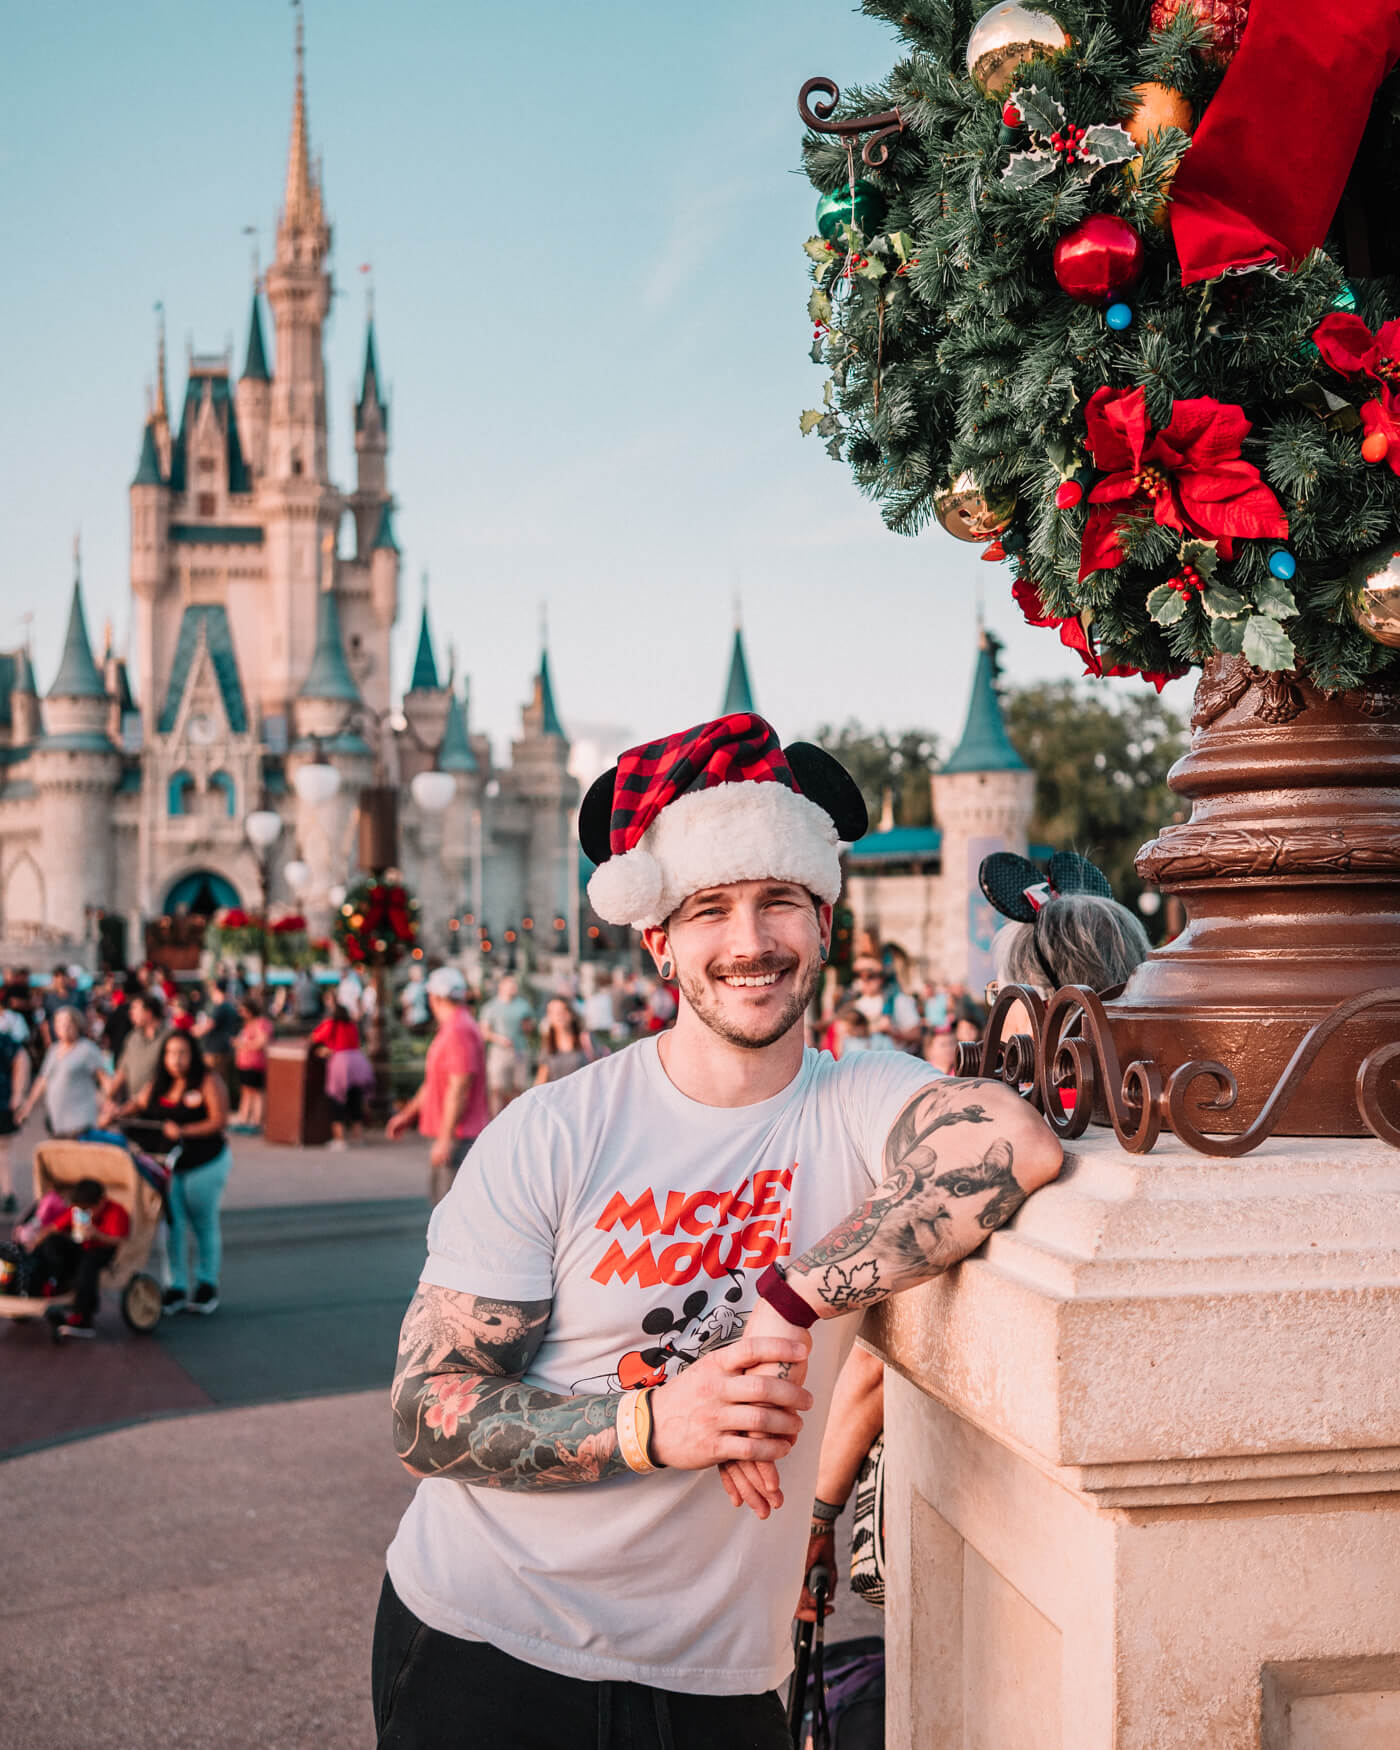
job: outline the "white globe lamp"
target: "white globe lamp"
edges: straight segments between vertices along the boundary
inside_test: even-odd
[[[308,863],[299,859],[295,859],[285,863],[283,873],[288,886],[294,894],[300,894],[308,885],[312,873]]]
[[[252,846],[259,851],[267,851],[277,839],[282,829],[282,821],[276,813],[267,809],[259,809],[249,814],[245,821],[245,833]]]
[[[417,773],[411,781],[410,788],[415,804],[423,811],[429,813],[439,813],[448,807],[456,794],[456,784],[453,775],[435,770]]]
[[[341,780],[339,770],[323,760],[297,766],[292,779],[299,798],[312,806],[318,806],[330,801],[339,791]]]
[[[1147,889],[1140,893],[1137,903],[1139,911],[1146,917],[1154,917],[1160,909],[1162,901],[1160,893],[1155,890]]]

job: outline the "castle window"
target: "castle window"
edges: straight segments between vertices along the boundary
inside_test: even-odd
[[[197,495],[197,515],[202,518],[212,518],[216,513],[216,495],[211,492],[202,492]]]
[[[182,816],[191,813],[197,788],[194,778],[189,772],[181,770],[172,775],[168,782],[167,797],[167,811],[170,816]]]
[[[224,771],[217,771],[210,777],[208,787],[211,793],[218,793],[224,796],[226,803],[226,814],[230,819],[236,815],[236,791],[234,781],[230,774]]]
[[[212,474],[216,467],[216,458],[210,455],[201,455],[198,459],[198,468],[201,473]]]

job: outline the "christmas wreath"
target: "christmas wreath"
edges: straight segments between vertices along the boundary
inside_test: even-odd
[[[1326,692],[1357,688],[1385,669],[1400,680],[1400,227],[1400,10],[1384,0],[1051,0],[1047,7],[961,0],[864,0],[864,11],[891,23],[909,46],[884,87],[816,105],[803,152],[821,199],[811,240],[813,359],[829,370],[823,406],[802,416],[897,531],[914,534],[931,519],[1014,566],[1014,595],[1031,623],[1055,628],[1093,675],[1143,673],[1158,684],[1223,652],[1267,671],[1303,670]],[[884,132],[867,147],[837,126],[864,118]]]
[[[349,962],[358,965],[393,965],[416,944],[418,931],[417,916],[419,903],[395,876],[361,878],[347,892],[334,921],[334,937]]]

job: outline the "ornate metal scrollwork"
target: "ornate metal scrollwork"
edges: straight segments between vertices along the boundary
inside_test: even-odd
[[[1238,1096],[1238,1082],[1228,1067],[1215,1061],[1193,1060],[1177,1066],[1166,1078],[1152,1059],[1136,1059],[1122,1068],[1104,998],[1085,986],[1064,987],[1046,1003],[1032,987],[1007,985],[997,994],[981,1044],[960,1046],[955,1074],[1002,1080],[1022,1092],[1043,1114],[1054,1132],[1065,1142],[1083,1135],[1092,1120],[1110,1123],[1123,1149],[1135,1153],[1151,1152],[1164,1127],[1197,1152],[1216,1157],[1238,1157],[1252,1151],[1273,1134],[1319,1053],[1338,1031],[1364,1013],[1388,1007],[1400,1010],[1400,988],[1388,988],[1354,997],[1336,1006],[1306,1033],[1254,1120],[1239,1134],[1214,1133],[1203,1127],[1198,1118],[1230,1111]],[[1356,1079],[1357,1109],[1368,1130],[1387,1144],[1400,1148],[1400,1116],[1386,1111],[1382,1094],[1400,1078],[1400,1041],[1374,1049],[1360,1065]],[[1018,1002],[1030,1020],[1031,1032],[1001,1039],[1007,1015]],[[1197,1089],[1204,1080],[1215,1084],[1206,1097]]]
[[[798,110],[803,123],[815,132],[853,138],[865,133],[873,135],[862,146],[861,159],[869,168],[879,168],[888,160],[889,146],[881,143],[902,131],[905,125],[898,108],[871,115],[847,118],[834,122],[830,119],[840,99],[839,88],[833,80],[817,75],[805,82],[799,93]],[[825,95],[814,103],[808,102],[816,91]]]

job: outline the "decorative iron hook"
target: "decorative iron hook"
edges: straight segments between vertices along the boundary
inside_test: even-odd
[[[798,105],[799,115],[806,126],[815,132],[853,138],[869,132],[873,136],[863,144],[861,155],[863,163],[874,170],[880,167],[888,160],[889,148],[881,143],[890,136],[902,132],[905,124],[897,106],[885,112],[833,122],[829,120],[840,100],[839,88],[833,80],[818,75],[806,81],[799,94]],[[808,102],[815,91],[826,95],[813,104]]]

